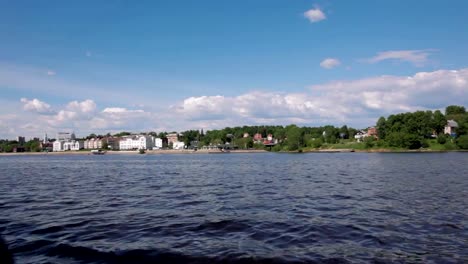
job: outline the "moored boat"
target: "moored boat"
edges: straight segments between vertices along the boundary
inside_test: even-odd
[[[99,150],[91,150],[91,154],[96,155],[102,155],[106,153],[105,151]]]

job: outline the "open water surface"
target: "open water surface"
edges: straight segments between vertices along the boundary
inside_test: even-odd
[[[261,154],[183,155],[63,155],[0,156],[0,232],[18,263],[251,263],[468,263],[468,153],[428,153],[388,154],[346,153],[284,154],[267,153]]]

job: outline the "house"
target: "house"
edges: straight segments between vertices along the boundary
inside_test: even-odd
[[[43,152],[44,151],[48,151],[46,152],[53,151],[53,143],[51,142],[42,142],[41,141],[40,146]]]
[[[457,122],[453,120],[449,120],[448,119],[447,124],[444,128],[444,134],[447,134],[454,137],[456,136],[456,129],[459,127]]]
[[[253,141],[259,142],[257,141],[262,141],[263,137],[262,138],[262,134],[258,133],[256,133],[253,138],[255,140]]]
[[[367,136],[367,132],[363,130],[361,130],[357,132],[354,137],[357,141],[361,141],[363,138]]]
[[[273,139],[273,135],[272,134],[268,134],[267,136],[267,140],[270,141],[274,140]]]
[[[367,136],[371,136],[376,137],[378,136],[377,131],[378,130],[374,127],[369,127],[371,128],[368,128],[367,132]]]
[[[243,134],[243,138],[248,138],[250,136],[249,133],[247,133],[247,132]]]

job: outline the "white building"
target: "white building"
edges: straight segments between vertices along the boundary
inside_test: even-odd
[[[68,141],[75,140],[75,135],[72,131],[72,133],[68,132],[58,132],[57,135],[57,141],[66,141],[64,142]]]
[[[92,139],[85,140],[84,143],[84,148],[87,149],[99,149],[103,148],[104,139],[94,138],[90,138]]]
[[[78,141],[74,140],[70,141],[58,141],[58,140],[53,143],[53,151],[55,152],[73,150],[71,151],[76,151],[84,148],[84,142],[82,141]]]
[[[173,142],[173,149],[177,150],[184,149],[185,145],[185,143],[184,142],[180,142],[176,141],[178,142]]]
[[[162,149],[163,147],[163,140],[160,138],[155,138],[154,141],[154,145],[153,149]]]
[[[355,134],[354,138],[358,141],[360,141],[365,137],[367,137],[367,132],[362,130],[360,131],[359,131]]]
[[[153,141],[151,136],[141,135],[135,135],[133,136],[126,136],[121,139],[119,143],[119,146],[120,150],[125,150],[144,149],[151,149],[153,146]]]
[[[447,135],[455,136],[456,134],[456,130],[459,126],[457,122],[453,120],[448,120],[446,126],[444,128],[444,134],[449,134]]]
[[[53,151],[56,152],[60,151],[64,151],[64,141],[58,141],[58,140],[54,142],[53,145]]]
[[[82,141],[76,141],[72,140],[74,141],[65,142],[63,145],[63,150],[66,150],[77,151],[84,148],[84,142]]]

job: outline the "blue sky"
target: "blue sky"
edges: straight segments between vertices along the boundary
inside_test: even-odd
[[[206,1],[0,1],[0,86],[1,92],[0,137],[10,137],[17,134],[34,135],[42,131],[53,133],[61,129],[75,129],[79,135],[94,129],[98,131],[218,128],[227,125],[283,124],[295,123],[307,125],[344,124],[360,127],[372,126],[378,116],[415,109],[435,109],[454,103],[467,105],[466,69],[468,60],[467,1],[305,1],[301,0],[237,1]],[[438,101],[430,99],[440,91],[446,91]],[[391,81],[378,79],[385,75],[392,77]],[[400,84],[408,78],[413,78],[410,84]],[[70,102],[76,102],[88,111],[84,111]]]

